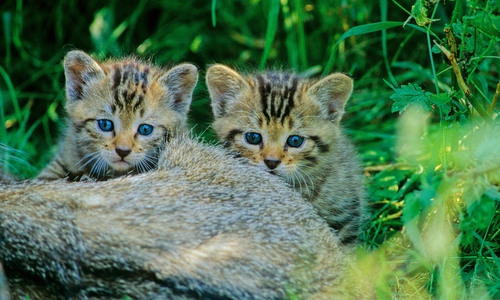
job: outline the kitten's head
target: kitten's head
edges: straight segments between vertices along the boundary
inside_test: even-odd
[[[300,78],[296,75],[279,72],[271,72],[249,76],[244,76],[224,65],[212,65],[207,72],[206,79],[212,101],[211,105],[215,118],[213,126],[220,140],[224,145],[250,159],[253,163],[262,167],[271,172],[282,176],[291,183],[300,182],[307,182],[313,168],[331,152],[340,133],[339,123],[344,111],[344,107],[353,90],[353,80],[344,74],[335,73],[319,80],[311,80]]]
[[[97,178],[121,174],[143,172],[156,166],[158,150],[164,140],[187,129],[187,115],[192,97],[192,93],[197,81],[197,68],[190,64],[181,64],[169,70],[165,70],[132,58],[99,63],[83,52],[79,51],[70,51],[64,61],[64,66],[66,81],[66,109],[69,119],[69,134],[73,134],[76,142],[74,152],[68,154],[78,157],[78,168]]]

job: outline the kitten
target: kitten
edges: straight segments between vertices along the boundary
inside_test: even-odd
[[[71,180],[80,180],[84,179],[103,180],[121,175],[141,173],[156,168],[159,148],[163,141],[187,130],[187,115],[192,97],[192,93],[197,81],[197,68],[190,64],[181,64],[169,70],[164,70],[149,64],[144,63],[132,58],[105,62],[98,62],[82,51],[70,51],[65,58],[64,65],[66,81],[66,92],[67,130],[59,151],[54,160],[39,174],[38,179],[50,179],[67,178]]]
[[[210,67],[207,72],[206,79],[212,102],[211,104],[215,119],[213,127],[221,142],[227,147],[250,159],[252,163],[280,176],[311,202],[331,227],[337,230],[343,245],[355,245],[361,223],[364,204],[364,184],[354,148],[343,133],[339,124],[344,111],[344,107],[352,92],[353,80],[344,74],[334,73],[320,80],[304,79],[292,74],[274,72],[245,76],[226,66],[218,64]]]

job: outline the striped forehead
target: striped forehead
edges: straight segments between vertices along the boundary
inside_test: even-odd
[[[147,92],[151,79],[151,70],[150,66],[140,64],[134,61],[130,61],[124,63],[112,65],[110,73],[112,80],[112,90],[114,93],[114,97],[113,112],[117,109],[122,110],[130,110],[135,111],[142,108],[144,105],[144,98]]]
[[[286,118],[289,116],[291,111],[299,100],[297,96],[297,91],[299,87],[300,79],[294,75],[286,73],[268,73],[255,76],[256,82],[256,88],[258,89],[260,100],[262,107],[262,112],[268,124],[272,121],[284,123]]]

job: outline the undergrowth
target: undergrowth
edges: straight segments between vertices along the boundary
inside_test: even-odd
[[[203,82],[203,70],[211,63],[226,63],[243,69],[290,68],[305,75],[318,76],[335,71],[350,73],[356,81],[355,92],[348,105],[344,126],[356,144],[365,170],[371,216],[364,229],[363,246],[359,252],[361,268],[375,266],[378,298],[492,299],[500,298],[500,190],[500,138],[496,105],[499,93],[500,47],[500,0],[439,1],[409,0],[350,1],[262,0],[231,1],[227,0],[141,1],[60,1],[8,0],[0,4],[3,32],[0,47],[0,167],[20,178],[33,177],[54,155],[64,118],[64,98],[61,60],[69,49],[81,49],[101,58],[133,54],[162,65],[188,61],[197,64],[202,73],[190,114],[191,125],[209,140],[215,138],[207,127],[211,120],[209,102]]]

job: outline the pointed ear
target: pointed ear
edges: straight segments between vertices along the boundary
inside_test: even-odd
[[[250,87],[246,80],[236,71],[224,65],[217,64],[208,68],[206,76],[206,83],[209,91],[213,113],[216,118],[223,116],[228,111],[228,106],[233,102],[245,91],[249,90]]]
[[[88,55],[81,51],[76,50],[68,52],[64,60],[64,66],[66,82],[66,96],[68,100],[78,100],[82,98],[83,86],[94,80],[102,80],[105,76],[104,72],[97,62]]]
[[[198,79],[198,72],[197,67],[191,64],[182,64],[172,68],[165,74],[161,76],[158,80],[167,90],[169,95],[169,104],[172,109],[184,115],[188,113],[192,99],[192,95]]]
[[[353,90],[353,81],[349,76],[339,73],[334,73],[320,80],[307,89],[307,96],[314,99],[325,106],[328,118],[332,121],[339,123],[344,113],[344,107]]]

